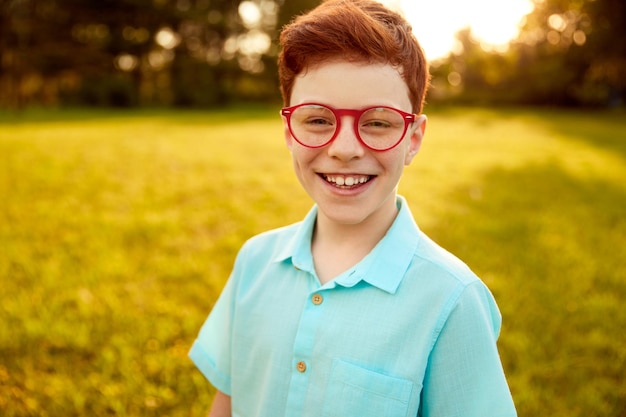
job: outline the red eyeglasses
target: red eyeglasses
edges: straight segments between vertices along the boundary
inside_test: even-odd
[[[311,148],[319,148],[325,146],[334,140],[337,136],[341,126],[341,120],[343,116],[351,116],[354,121],[353,128],[357,138],[367,148],[377,151],[384,151],[392,149],[401,142],[408,129],[409,125],[415,121],[417,115],[405,112],[401,110],[385,106],[377,106],[365,108],[360,110],[352,109],[336,109],[325,105],[314,103],[305,103],[294,106],[283,108],[280,113],[286,118],[290,133],[299,144]]]

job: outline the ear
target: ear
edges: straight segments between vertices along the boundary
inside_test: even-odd
[[[408,149],[405,158],[405,165],[409,166],[413,159],[418,153],[421,146],[427,123],[427,116],[423,114],[418,116],[415,120],[413,124],[410,128],[410,140]]]

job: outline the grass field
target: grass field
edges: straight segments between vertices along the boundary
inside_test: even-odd
[[[0,114],[0,416],[204,416],[212,397],[211,388],[187,358],[187,352],[226,279],[238,247],[252,234],[301,219],[312,204],[293,177],[289,155],[284,147],[277,109],[212,112],[156,111],[111,112],[67,111]],[[520,417],[620,417],[626,415],[626,172],[626,120],[624,112],[600,112],[448,108],[431,110],[426,138],[420,154],[406,173],[401,186],[421,227],[439,243],[466,261],[491,288],[503,313],[503,328],[499,343],[503,361]]]

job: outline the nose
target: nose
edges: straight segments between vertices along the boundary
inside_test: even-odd
[[[344,116],[344,120],[342,120],[336,137],[330,144],[328,148],[328,155],[334,158],[346,161],[363,157],[365,153],[365,148],[358,138],[354,129],[354,118]]]

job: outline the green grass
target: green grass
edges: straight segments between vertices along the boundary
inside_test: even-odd
[[[0,414],[4,416],[177,416],[206,415],[213,394],[209,385],[186,357],[188,350],[227,277],[240,244],[255,233],[301,219],[312,204],[293,176],[289,154],[285,148],[277,109],[218,112],[150,111],[113,112],[67,111],[0,114]],[[626,415],[626,311],[623,307],[626,294],[626,126],[624,113],[451,108],[431,110],[426,138],[420,154],[406,172],[399,190],[406,196],[421,227],[436,240],[466,261],[492,289],[502,311],[501,355],[520,416],[585,417]]]

